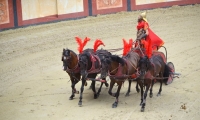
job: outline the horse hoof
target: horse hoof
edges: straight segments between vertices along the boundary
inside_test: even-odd
[[[157,96],[161,96],[161,93],[158,93]]]
[[[94,94],[94,99],[97,99],[98,97],[98,95],[96,94]]]
[[[129,94],[129,93],[126,93],[125,97],[131,96]]]
[[[153,94],[150,94],[149,97],[152,98],[153,96]]]
[[[82,102],[80,102],[78,104],[80,108],[82,106]]]
[[[136,90],[137,92],[138,94],[140,91],[140,89]]]
[[[69,100],[73,100],[74,99],[70,97]]]
[[[118,103],[117,104],[116,102],[112,104],[112,108],[116,108]]]
[[[107,83],[104,84],[106,85],[104,86],[109,87],[109,84]]]
[[[145,109],[143,108],[141,108],[141,112],[144,112]]]
[[[75,95],[71,95],[69,99],[69,100],[73,100],[74,96]]]

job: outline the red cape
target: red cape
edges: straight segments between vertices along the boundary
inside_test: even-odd
[[[152,49],[155,50],[157,50],[157,46],[159,50],[160,46],[162,46],[164,43],[164,41],[157,36],[150,28],[148,28],[149,36],[149,37],[151,40]]]

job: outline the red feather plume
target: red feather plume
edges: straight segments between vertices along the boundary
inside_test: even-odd
[[[105,46],[103,42],[99,39],[97,39],[94,44],[93,46],[94,48],[94,52],[96,52],[96,51],[100,45],[101,45]]]
[[[79,37],[75,37],[76,41],[77,42],[79,46],[78,49],[79,53],[82,53],[83,46],[82,45],[82,41]]]
[[[86,37],[85,38],[83,42],[83,49],[84,47],[87,43],[89,40],[90,42],[90,38]]]
[[[75,37],[76,41],[78,44],[79,45],[78,49],[79,53],[82,53],[83,49],[86,44],[90,39],[91,38],[86,37],[83,42],[82,42],[81,38],[77,37]]]
[[[130,51],[132,47],[132,44],[133,40],[131,39],[129,39],[129,44],[124,38],[123,41],[124,47],[123,52],[123,56],[124,56]]]

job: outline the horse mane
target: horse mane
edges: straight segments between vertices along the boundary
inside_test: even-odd
[[[91,38],[85,37],[85,38],[83,42],[82,42],[81,38],[77,37],[75,37],[76,41],[77,42],[79,46],[78,49],[79,53],[82,53],[83,51],[83,49],[86,44],[90,39]]]
[[[101,45],[105,46],[103,42],[99,39],[97,39],[94,44],[93,46],[94,48],[94,52],[96,52],[96,51],[100,45]]]
[[[96,52],[97,56],[98,55],[111,56],[112,55],[109,51],[102,49],[98,50]]]
[[[127,53],[131,50],[133,41],[132,39],[129,39],[129,44],[124,38],[123,40],[124,47],[123,52],[123,56],[127,55]]]
[[[84,56],[87,57],[88,60],[90,60],[90,52],[84,51],[81,55],[80,53],[80,57]],[[89,49],[88,49],[86,50],[91,50]]]
[[[112,60],[121,64],[122,64],[123,67],[125,63],[123,59],[120,57],[116,55],[112,55],[110,56]]]

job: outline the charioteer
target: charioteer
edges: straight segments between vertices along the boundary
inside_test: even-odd
[[[145,49],[145,55],[150,59],[152,55],[152,51],[155,50],[157,51],[160,47],[161,46],[164,44],[164,41],[157,36],[150,28],[146,17],[146,12],[144,12],[140,14],[138,18],[138,23],[136,29],[137,27],[137,39],[135,40],[139,41],[136,43],[136,47],[138,44],[139,43],[140,47]]]

